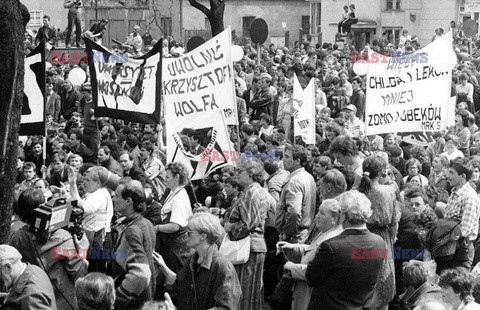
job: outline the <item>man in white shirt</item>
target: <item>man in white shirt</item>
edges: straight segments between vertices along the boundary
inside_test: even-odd
[[[133,28],[133,32],[127,37],[127,42],[126,40],[125,45],[131,46],[132,54],[137,55],[141,53],[143,45],[143,41],[140,35],[139,36],[140,30],[140,26],[136,24]]]
[[[362,141],[365,135],[365,125],[356,115],[357,109],[354,105],[350,104],[342,111],[346,114],[344,119],[345,123],[345,129],[351,133],[352,137],[357,138]]]

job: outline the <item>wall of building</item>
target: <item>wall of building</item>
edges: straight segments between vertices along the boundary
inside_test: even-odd
[[[386,0],[363,0],[361,1],[347,1],[354,4],[361,20],[372,20],[377,22],[376,37],[381,37],[384,28],[396,28],[407,29],[410,35],[416,35],[419,39],[421,46],[428,44],[434,35],[434,29],[441,27],[447,32],[449,28],[449,22],[456,19],[458,7],[458,0],[401,0],[401,10],[386,10]],[[337,24],[340,20],[344,5],[349,3],[344,1],[330,0],[322,0],[322,22],[321,20],[323,40],[327,42],[334,42],[337,31]]]
[[[230,25],[237,37],[250,37],[249,33],[243,33],[243,25],[242,18],[245,16],[254,16],[265,20],[269,28],[269,35],[267,42],[279,40],[284,37],[286,31],[290,31],[290,44],[299,39],[299,31],[301,27],[302,20],[302,16],[310,16],[309,2],[302,0],[273,0],[267,1],[263,0],[229,0],[226,4],[224,16],[224,22],[225,26]],[[198,10],[192,7],[185,0],[184,11],[184,29],[188,30],[193,29],[206,29],[206,25],[205,16]],[[208,7],[207,1],[201,1]],[[285,28],[282,28],[282,23],[284,23]]]
[[[419,26],[416,33],[422,45],[428,44],[435,34],[435,28],[443,28],[445,32],[448,32],[450,27],[450,21],[455,20],[458,14],[456,4],[457,1],[445,0],[441,0],[433,1],[423,0],[420,19],[417,13],[417,22]],[[413,2],[415,0],[409,0]]]
[[[133,25],[137,24],[141,26],[141,34],[143,34],[147,25],[150,25],[150,33],[154,39],[158,39],[169,34],[164,31],[161,22],[161,17],[166,17],[171,18],[171,33],[174,37],[179,38],[181,34],[180,27],[180,4],[187,0],[124,0],[126,5],[122,6],[118,0],[84,0],[84,18],[85,28],[89,28],[96,20],[96,12],[99,20],[103,18],[108,19],[110,22],[107,28],[107,32],[104,37],[106,45],[111,45],[111,39],[117,39],[123,42],[128,35],[132,30]],[[63,8],[63,0],[21,0],[29,10],[42,10],[42,15],[50,15],[52,24],[64,31],[67,27],[68,22],[67,18],[68,10]],[[38,29],[40,26],[36,26],[31,29]],[[95,10],[95,1],[97,1],[97,6]]]
[[[51,23],[62,30],[66,29],[67,25],[67,9],[63,9],[63,1],[57,0],[22,0],[21,2],[26,6],[29,11],[34,10],[42,10],[43,15],[49,15],[51,19]],[[36,30],[40,27],[34,27],[30,28]]]

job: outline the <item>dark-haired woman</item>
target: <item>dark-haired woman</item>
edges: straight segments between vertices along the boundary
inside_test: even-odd
[[[370,231],[382,237],[386,244],[386,248],[392,249],[395,242],[400,216],[400,211],[396,202],[396,195],[394,189],[387,185],[381,185],[379,182],[380,177],[386,174],[386,168],[387,164],[384,159],[376,155],[372,155],[364,160],[362,165],[364,174],[359,185],[359,191],[365,194],[371,202],[372,214],[367,225]],[[387,309],[389,303],[393,298],[395,294],[395,284],[394,261],[390,255],[382,267],[378,279],[375,293],[377,302],[377,309]]]
[[[190,201],[189,197],[184,187],[189,181],[189,172],[184,164],[177,162],[167,164],[165,182],[167,187],[170,191],[163,204],[161,211],[161,224],[155,226],[157,234],[157,243],[156,250],[164,259],[166,264],[173,272],[177,273],[183,266],[190,253],[187,243],[188,239],[186,228],[188,220],[192,213]],[[156,292],[162,296],[164,292]],[[161,284],[163,279],[157,279]],[[164,288],[160,284],[157,288]]]
[[[464,155],[466,157],[470,156],[470,152],[469,150],[471,133],[469,127],[469,120],[468,122],[469,115],[467,111],[463,110],[458,110],[455,115],[455,126],[449,130],[448,134],[454,134],[458,139],[458,148]]]

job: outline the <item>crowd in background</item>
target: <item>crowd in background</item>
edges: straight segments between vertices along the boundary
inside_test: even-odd
[[[365,136],[365,76],[357,76],[352,68],[353,45],[317,44],[301,43],[290,49],[273,45],[261,47],[260,54],[249,44],[244,46],[245,57],[234,64],[239,130],[229,128],[231,140],[249,159],[218,170],[202,180],[190,180],[187,168],[181,162],[167,163],[164,124],[140,124],[95,117],[90,80],[77,88],[68,79],[68,72],[77,65],[88,73],[87,64],[54,63],[47,71],[47,133],[44,159],[42,137],[29,136],[21,141],[17,169],[16,201],[9,245],[0,245],[0,261],[7,288],[12,286],[5,309],[29,308],[60,309],[157,309],[174,305],[179,309],[263,309],[267,302],[274,309],[480,309],[480,273],[474,268],[480,260],[478,231],[480,216],[480,133],[477,128],[480,105],[480,89],[476,43],[472,51],[462,31],[451,22],[458,62],[453,72],[451,93],[457,97],[454,125],[444,132],[435,132],[428,146],[411,145],[395,134]],[[46,241],[39,240],[29,229],[36,221],[34,209],[60,197],[75,199],[83,212],[83,237],[60,228]],[[292,92],[294,72],[303,88],[313,79],[315,83],[316,145],[306,145],[293,132]],[[381,53],[401,52],[410,53],[420,48],[417,40],[405,31],[397,43],[386,33],[366,46]],[[217,250],[226,233],[234,241],[250,237],[250,252],[247,262],[234,265]],[[211,131],[186,128],[179,134],[185,150],[193,155],[202,154],[210,140]],[[101,249],[127,249],[127,255],[97,259],[91,252]],[[165,40],[164,57],[175,57],[185,52],[179,43]],[[87,258],[71,255],[88,249]],[[432,41],[443,35],[443,29],[438,28]],[[26,37],[26,50],[36,42]],[[155,42],[143,42],[146,50]]]

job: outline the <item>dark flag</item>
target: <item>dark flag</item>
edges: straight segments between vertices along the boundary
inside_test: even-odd
[[[127,53],[111,51],[89,39],[85,39],[88,56],[88,60],[91,77],[92,92],[96,117],[108,117],[127,121],[143,123],[158,124],[160,119],[161,83],[162,39],[146,54],[139,57],[131,57]]]
[[[24,93],[19,135],[45,135],[45,104],[46,98],[45,94],[46,76],[45,43],[42,39],[42,42],[25,58]]]

